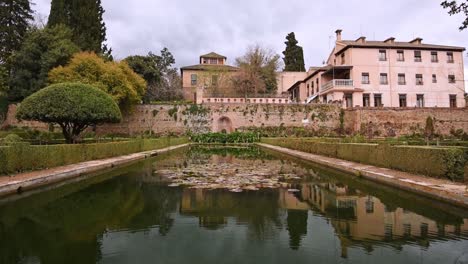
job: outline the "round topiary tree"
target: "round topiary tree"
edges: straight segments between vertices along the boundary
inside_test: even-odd
[[[104,123],[119,123],[122,117],[118,106],[112,98],[106,93],[92,86],[80,83],[58,83],[45,88],[31,95],[22,102],[19,107],[16,116],[20,120],[30,120],[44,122],[52,124],[57,124],[62,128],[63,134],[67,143],[76,143],[79,138],[80,133],[84,131],[87,127]]]

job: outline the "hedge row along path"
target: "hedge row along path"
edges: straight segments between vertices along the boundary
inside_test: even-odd
[[[468,186],[465,184],[452,182],[448,180],[438,179],[421,176],[395,170],[384,168],[333,158],[317,155],[285,148],[262,143],[257,143],[257,145],[306,160],[331,168],[352,174],[356,177],[360,177],[377,182],[408,191],[441,201],[450,203],[461,207],[468,208]]]
[[[91,173],[126,165],[133,162],[141,160],[176,149],[190,145],[188,144],[180,144],[182,145],[173,146],[155,150],[143,152],[122,156],[105,159],[90,161],[64,166],[44,170],[18,174],[10,177],[6,176],[0,177],[0,197],[4,196],[53,184],[80,177],[85,175]]]

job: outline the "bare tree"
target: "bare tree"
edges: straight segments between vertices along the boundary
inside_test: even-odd
[[[244,55],[236,59],[236,64],[241,70],[237,78],[233,82],[240,85],[245,92],[253,92],[254,94],[265,93],[269,94],[276,93],[277,90],[276,73],[280,66],[280,56],[276,54],[270,49],[258,45],[249,47]]]

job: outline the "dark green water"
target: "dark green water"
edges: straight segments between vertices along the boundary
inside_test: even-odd
[[[351,177],[282,155],[253,148],[212,148],[192,147],[169,153],[147,161],[61,186],[0,200],[0,263],[262,263],[468,263],[468,212],[400,191]],[[174,168],[197,168],[207,163],[218,164],[220,168],[235,167],[273,173],[292,173],[303,177],[289,187],[301,190],[293,194],[284,189],[253,191],[238,193],[182,188],[170,188],[155,171]]]

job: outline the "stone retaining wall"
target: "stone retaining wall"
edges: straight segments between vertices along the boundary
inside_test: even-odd
[[[195,132],[224,131],[231,132],[241,128],[269,126],[302,127],[307,127],[314,130],[338,131],[340,127],[340,107],[335,105],[312,104],[308,105],[290,104],[220,104],[213,103],[198,105],[142,105],[136,106],[133,112],[125,117],[121,123],[117,124],[99,126],[96,131],[100,134],[134,134],[147,133],[166,134],[171,133],[180,134],[190,131]],[[468,133],[468,108],[367,108],[344,109],[344,129],[349,134],[359,134],[386,137],[405,135],[419,133],[423,135],[427,117],[433,117],[436,134],[450,135],[451,131],[460,129]],[[49,125],[38,122],[18,122],[15,117],[16,105],[10,105],[7,118],[2,127],[8,126],[27,127],[43,130],[47,129]]]
[[[424,134],[427,118],[430,117],[434,119],[434,127],[435,133],[443,135],[450,135],[452,130],[462,130],[468,134],[468,108],[366,108],[355,108],[345,110],[344,122],[344,126],[347,133],[352,134],[358,134],[389,137],[405,135],[420,134]]]

